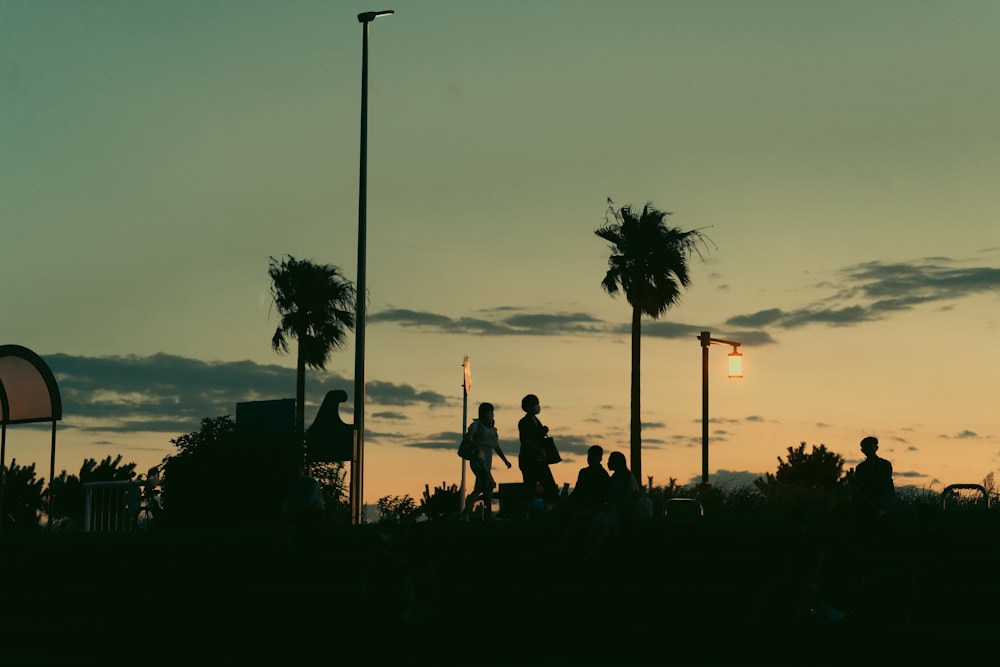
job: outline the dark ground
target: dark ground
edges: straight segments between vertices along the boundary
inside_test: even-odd
[[[1000,519],[994,511],[939,513],[888,520],[866,531],[845,518],[725,516],[678,521],[655,518],[632,528],[598,554],[589,554],[554,521],[470,523],[443,520],[404,526],[327,526],[301,536],[291,550],[278,529],[224,529],[196,532],[143,531],[126,534],[1,534],[0,665],[207,664],[655,664],[867,664],[876,657],[927,664],[947,655],[960,663],[993,656],[1000,632],[999,593]]]

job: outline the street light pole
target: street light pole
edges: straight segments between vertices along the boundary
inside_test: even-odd
[[[354,399],[354,447],[351,470],[350,492],[351,516],[353,524],[363,524],[363,480],[364,434],[365,372],[366,268],[366,205],[367,183],[367,120],[368,86],[368,42],[369,24],[380,16],[391,15],[393,10],[358,13],[358,19],[363,29],[360,143],[357,276],[356,287],[357,298],[355,327],[356,333]]]
[[[741,363],[742,355],[739,351],[741,343],[727,340],[712,338],[710,332],[704,331],[699,334],[702,350],[702,487],[709,487],[709,398],[709,377],[708,370],[709,346],[713,344],[724,344],[733,346],[733,351],[729,356],[729,378],[742,378],[742,367]]]
[[[462,429],[460,433],[460,440],[464,438],[468,426],[467,417],[468,395],[471,389],[471,368],[469,356],[465,355],[463,362],[463,398],[462,421]],[[463,458],[461,462],[462,467],[461,472],[461,484],[459,502],[459,512],[465,511],[466,489],[466,462]]]

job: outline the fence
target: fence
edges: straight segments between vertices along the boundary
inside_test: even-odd
[[[137,517],[140,504],[140,485],[131,481],[112,481],[108,482],[84,482],[85,498],[84,532],[119,532],[132,530]]]

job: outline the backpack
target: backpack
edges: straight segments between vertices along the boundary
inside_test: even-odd
[[[471,460],[477,454],[478,446],[471,437],[472,429],[470,426],[470,428],[463,437],[458,448],[458,455],[465,460]]]

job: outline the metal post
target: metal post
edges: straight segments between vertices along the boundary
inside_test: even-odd
[[[466,493],[466,474],[467,462],[461,458],[461,483],[459,505],[460,512],[465,511]],[[460,438],[464,438],[465,432],[468,427],[467,416],[468,392],[463,382],[463,393],[462,428]]]
[[[0,410],[0,440],[0,533],[2,531],[4,512],[4,501],[6,490],[6,468],[5,457],[6,435],[6,421],[3,420],[2,410]]]
[[[710,332],[705,331],[700,334],[702,350],[702,486],[709,486],[709,456],[708,452],[709,440],[709,404],[708,400],[709,392],[708,386],[709,380],[708,369],[709,347],[711,343]]]
[[[366,285],[366,200],[367,178],[367,116],[368,94],[368,45],[369,23],[379,17],[393,14],[392,10],[361,12],[357,17],[363,28],[361,105],[359,182],[358,233],[358,253],[356,290],[357,294],[355,365],[354,411],[355,448],[352,460],[350,495],[352,524],[363,524],[363,491],[365,368]]]
[[[369,22],[360,17],[363,29],[361,106],[358,225],[357,277],[356,285],[357,301],[355,326],[356,331],[354,401],[355,448],[351,471],[350,499],[353,525],[363,523],[363,476],[364,442],[365,364],[366,276],[366,204],[368,63],[368,44]]]
[[[49,530],[52,530],[52,524],[55,512],[53,485],[56,455],[56,420],[51,421],[51,440],[50,463],[50,474],[48,492],[47,522],[45,527]]]

